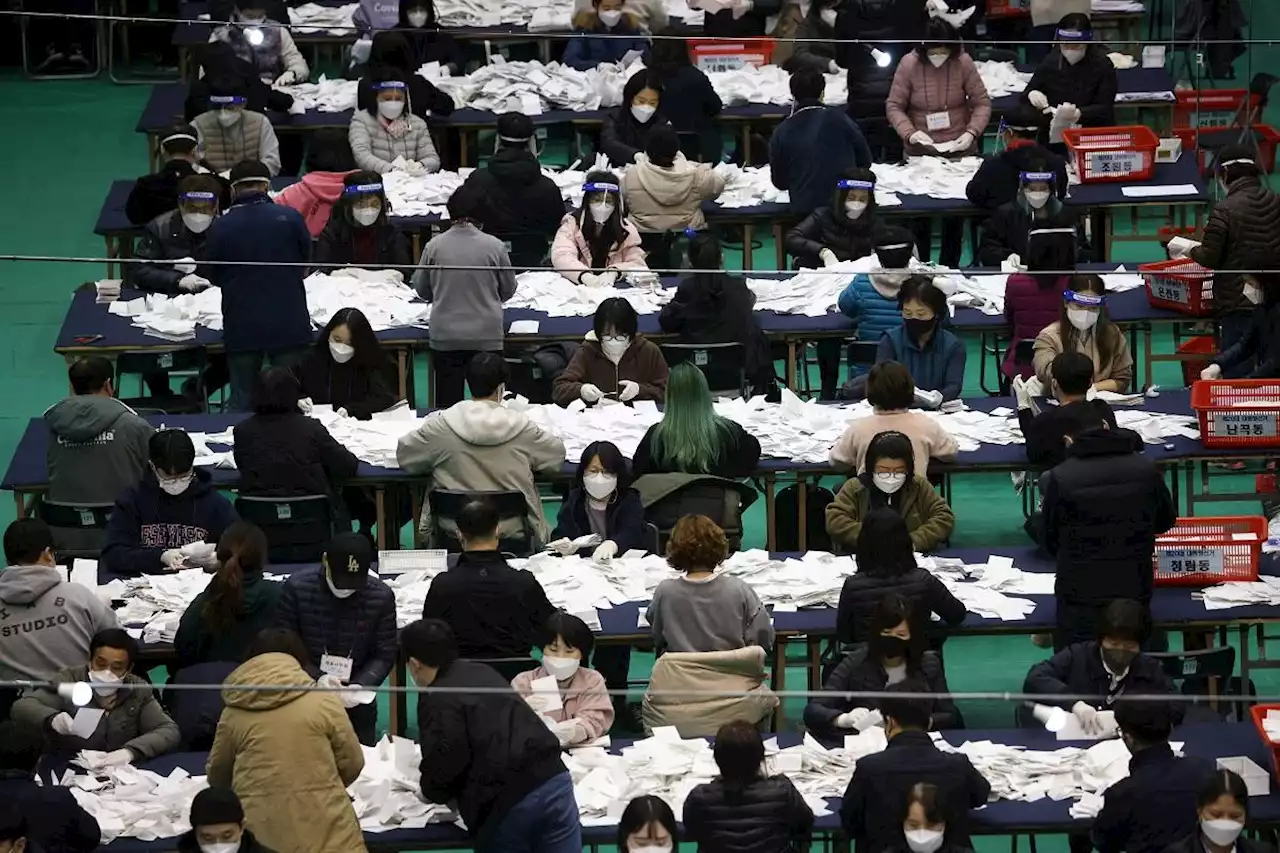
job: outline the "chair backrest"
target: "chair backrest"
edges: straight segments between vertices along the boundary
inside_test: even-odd
[[[98,559],[106,543],[106,529],[114,507],[113,503],[69,503],[41,500],[35,507],[35,514],[50,527],[56,551],[60,560],[69,563],[76,558]]]
[[[748,396],[745,368],[745,354],[742,342],[720,343],[661,343],[660,348],[669,367],[684,363],[691,363],[704,373],[713,395],[724,396],[731,395]]]
[[[707,516],[724,530],[731,552],[740,549],[743,536],[743,516],[746,509],[759,497],[758,493],[741,483],[706,478],[693,480],[645,506],[645,520],[659,530],[658,553],[663,553],[676,523],[684,516],[694,514]],[[643,487],[642,478],[637,483],[637,488]]]
[[[326,545],[334,533],[333,513],[329,497],[325,495],[312,495],[292,497],[269,497],[238,495],[235,502],[236,509],[241,518],[259,526],[267,536],[269,548],[268,557],[270,563],[314,563],[321,559]]]
[[[651,553],[659,554],[662,543],[660,532],[657,526],[650,522],[645,522],[645,535],[643,541],[645,550]]]
[[[847,357],[850,365],[874,365],[879,344],[878,341],[860,340],[849,340],[847,348]]]
[[[1148,653],[1146,655],[1158,661],[1169,678],[1177,684],[1189,678],[1228,678],[1233,674],[1235,667],[1235,648],[1228,646],[1200,650],[1176,652]]]
[[[529,268],[541,266],[547,257],[550,243],[547,237],[541,234],[531,233],[494,233],[493,235],[503,242],[513,266],[519,268]]]
[[[434,489],[427,494],[431,523],[429,532],[430,546],[456,552],[463,549],[454,521],[466,504],[477,499],[487,500],[495,507],[499,520],[499,549],[519,557],[529,556],[535,547],[536,538],[525,497],[520,491],[471,491]]]
[[[504,355],[504,360],[508,366],[509,374],[507,385],[508,391],[526,397],[530,403],[541,404],[548,404],[552,402],[553,377],[548,376],[531,352],[524,352]]]
[[[1016,342],[1014,346],[1014,363],[1021,365],[1028,365],[1034,362],[1034,353],[1035,339],[1023,339]]]

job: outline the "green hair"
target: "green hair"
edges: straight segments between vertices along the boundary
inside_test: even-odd
[[[693,364],[684,362],[671,369],[665,397],[664,419],[654,428],[651,444],[653,457],[657,462],[688,473],[709,474],[716,463],[722,444],[730,434],[729,421],[715,414],[709,387],[704,374]]]

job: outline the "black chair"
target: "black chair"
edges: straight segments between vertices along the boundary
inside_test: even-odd
[[[554,402],[552,397],[554,377],[549,376],[537,360],[533,351],[508,351],[504,353],[504,358],[509,370],[507,391],[526,397],[530,403],[547,404]]]
[[[636,486],[645,501],[645,520],[659,531],[657,553],[663,553],[676,523],[686,515],[705,515],[718,525],[725,533],[731,552],[740,549],[744,533],[744,516],[746,511],[761,495],[748,484],[712,476],[687,475],[689,481],[655,500],[647,500],[645,482],[648,476],[664,477],[670,475],[648,475],[636,481]]]
[[[133,408],[144,407],[161,410],[166,414],[192,414],[208,411],[203,377],[207,361],[204,347],[190,347],[158,351],[128,351],[119,354],[116,362],[115,385],[123,403]],[[170,378],[175,375],[193,376],[194,380],[194,391],[191,397],[169,391],[131,398],[124,397],[121,391],[126,376],[138,376],[140,395],[144,379],[151,387],[162,384],[166,389],[170,387]]]
[[[114,507],[114,503],[67,503],[42,500],[36,504],[35,515],[51,528],[55,548],[60,558],[73,558],[97,559],[106,542],[106,529]]]
[[[739,396],[746,398],[749,394],[746,377],[744,346],[739,342],[701,344],[681,343],[661,343],[660,348],[669,368],[689,361],[703,373],[713,394],[720,396]]]
[[[1223,646],[1193,651],[1148,653],[1148,656],[1158,661],[1166,674],[1183,695],[1211,696],[1206,709],[1213,711],[1211,716],[1194,713],[1206,707],[1198,699],[1188,710],[1188,722],[1208,720],[1216,722],[1227,716],[1241,722],[1245,717],[1245,702],[1218,702],[1216,697],[1225,696],[1243,697],[1257,695],[1252,685],[1246,685],[1234,675],[1236,651],[1233,647]]]
[[[269,546],[268,557],[270,563],[315,563],[320,561],[325,548],[335,531],[331,501],[328,495],[310,495],[294,497],[269,497],[238,495],[235,501],[236,509],[241,518],[259,526],[267,536]]]
[[[517,557],[527,557],[533,553],[537,538],[529,514],[529,510],[524,494],[518,491],[484,491],[430,490],[427,495],[430,514],[429,547],[456,552],[463,550],[455,525],[441,522],[450,522],[458,516],[465,505],[474,500],[481,499],[489,501],[498,512],[500,532],[505,522],[518,521],[519,532],[513,536],[510,532],[499,535],[499,550]]]
[[[646,522],[645,526],[646,532],[644,540],[644,547],[646,551],[655,554],[661,553],[660,550],[661,536],[658,528],[655,524]]]

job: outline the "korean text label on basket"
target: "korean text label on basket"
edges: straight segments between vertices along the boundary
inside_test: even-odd
[[[1185,549],[1169,549],[1158,554],[1158,571],[1174,574],[1187,574],[1224,575],[1224,559],[1222,550],[1213,548],[1187,548]]]
[[[1215,434],[1232,437],[1277,437],[1276,417],[1273,413],[1261,412],[1228,412],[1216,411],[1212,413],[1214,425],[1213,430]]]

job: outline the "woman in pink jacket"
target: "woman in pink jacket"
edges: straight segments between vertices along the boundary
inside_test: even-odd
[[[991,114],[989,95],[973,60],[964,50],[956,30],[944,20],[933,18],[926,23],[924,44],[903,57],[896,70],[886,106],[888,120],[903,141],[906,156],[972,156],[980,154],[980,143]],[[949,218],[944,221],[940,262],[951,267],[959,265],[962,243],[962,219]],[[917,243],[927,255],[931,246],[931,232],[929,219],[921,219],[916,230]]]
[[[621,270],[648,269],[638,230],[625,214],[619,179],[612,172],[594,171],[586,176],[582,206],[564,217],[554,239],[551,252],[553,265],[565,278],[575,283],[595,287],[612,287]]]
[[[580,618],[558,610],[547,620],[541,666],[519,674],[512,682],[512,688],[525,699],[536,712],[550,721],[549,726],[557,736],[562,747],[576,746],[588,743],[608,733],[614,719],[614,709],[602,674],[585,666],[593,648],[594,638],[590,629]],[[556,691],[535,689],[534,682],[549,676],[555,679]],[[550,683],[545,681],[539,688]]]

